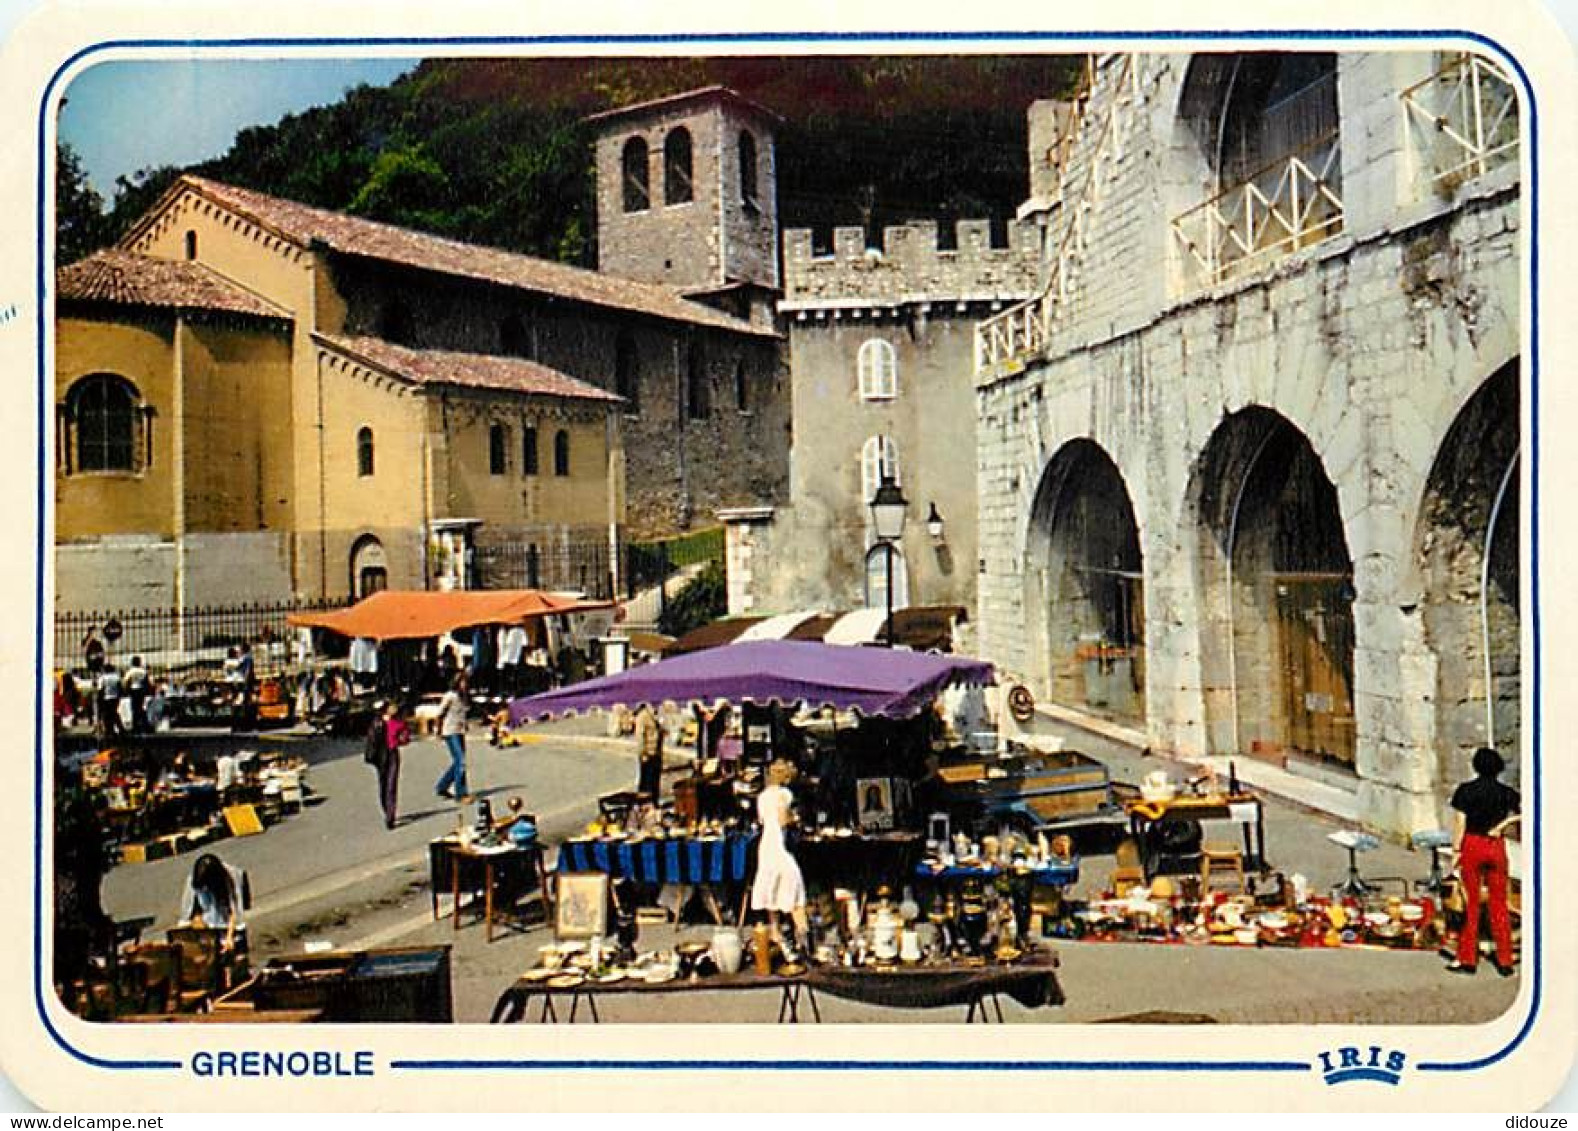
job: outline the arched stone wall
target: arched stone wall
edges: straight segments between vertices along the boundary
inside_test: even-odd
[[[1354,629],[1352,567],[1336,491],[1310,441],[1293,423],[1267,408],[1253,407],[1228,415],[1215,430],[1192,469],[1185,519],[1194,523],[1195,573],[1201,615],[1198,619],[1200,665],[1209,749],[1220,754],[1248,754],[1280,762],[1289,753],[1351,765],[1355,756],[1353,676]]]
[[[1421,494],[1414,541],[1424,639],[1435,665],[1434,712],[1438,797],[1443,798],[1453,782],[1466,776],[1473,748],[1493,744],[1508,758],[1510,781],[1516,781],[1521,736],[1520,553],[1518,458],[1520,453],[1518,368],[1516,359],[1496,370],[1466,402],[1443,437]]]
[[[1031,514],[1027,545],[1027,604],[1037,644],[1037,667],[1042,690],[1050,699],[1145,726],[1145,607],[1140,534],[1127,486],[1114,460],[1093,440],[1074,439],[1061,446],[1042,472]]]

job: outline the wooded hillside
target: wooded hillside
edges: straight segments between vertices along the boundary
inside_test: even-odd
[[[591,266],[596,260],[588,114],[705,85],[725,84],[782,115],[778,141],[780,219],[784,227],[879,226],[917,218],[1007,216],[1027,194],[1025,111],[1032,100],[1068,93],[1080,68],[1076,58],[1052,56],[934,56],[800,57],[561,60],[429,60],[387,88],[359,87],[339,102],[240,132],[228,153],[189,171],[300,201],[467,240]],[[117,237],[183,170],[165,167],[121,179],[107,219],[90,214],[100,205],[65,146],[59,168],[61,258],[67,262]]]

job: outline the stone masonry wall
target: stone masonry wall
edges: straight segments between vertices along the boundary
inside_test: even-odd
[[[621,425],[626,464],[625,520],[633,537],[645,537],[687,528],[720,508],[775,501],[787,490],[790,394],[779,342],[769,337],[690,328],[612,311],[594,310],[507,291],[342,264],[335,281],[346,302],[346,333],[378,334],[386,302],[396,293],[411,306],[414,347],[504,353],[503,326],[511,318],[525,338],[520,352],[550,367],[609,391],[616,391],[616,347],[621,332],[630,334],[637,358],[638,403],[627,406]],[[708,414],[694,419],[685,402],[690,348],[699,343],[710,393]],[[748,401],[744,412],[736,406],[735,368],[742,366]]]
[[[812,233],[802,228],[784,233],[784,311],[804,306],[897,304],[901,302],[1021,298],[1034,291],[1039,267],[1039,230],[1032,224],[1010,223],[1007,248],[992,248],[988,220],[962,220],[957,223],[957,250],[939,250],[935,220],[885,228],[884,250],[868,253],[862,228],[836,228],[832,255],[813,255]]]
[[[717,286],[729,281],[746,281],[777,287],[775,161],[772,134],[754,116],[733,110],[728,102],[714,99],[661,108],[612,120],[595,145],[599,270],[612,275],[685,288]],[[664,147],[668,135],[680,127],[690,131],[692,147],[692,200],[670,204],[665,200]],[[648,148],[649,208],[631,212],[624,211],[623,150],[630,138],[644,139]],[[751,132],[757,146],[757,201],[748,205],[740,196],[739,137],[742,129]]]
[[[1236,284],[1198,295],[1178,290],[1165,218],[1191,175],[1174,160],[1180,143],[1171,115],[1184,65],[1182,56],[1141,59],[1146,116],[1119,160],[1092,225],[1084,275],[1091,304],[1077,308],[1049,358],[978,388],[977,483],[982,560],[978,618],[982,655],[1044,688],[1044,614],[1027,604],[1029,520],[1045,468],[1064,443],[1093,439],[1117,464],[1134,505],[1142,545],[1146,611],[1148,731],[1152,745],[1192,756],[1219,750],[1208,730],[1202,649],[1218,594],[1199,591],[1197,518],[1187,505],[1197,460],[1225,416],[1254,404],[1274,410],[1307,437],[1336,491],[1354,576],[1354,699],[1358,739],[1356,788],[1361,815],[1374,827],[1401,832],[1438,824],[1443,772],[1436,757],[1436,654],[1421,622],[1415,545],[1425,478],[1449,429],[1477,388],[1519,352],[1521,200],[1513,167],[1493,172],[1447,198],[1416,192],[1403,150],[1399,79],[1429,65],[1415,56],[1339,58],[1346,230]]]

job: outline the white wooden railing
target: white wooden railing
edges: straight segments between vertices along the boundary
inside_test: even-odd
[[[1050,260],[1046,285],[1038,295],[976,324],[975,359],[977,377],[990,377],[1017,370],[1047,350],[1055,327],[1067,320],[1078,288],[1080,267],[1086,247],[1091,215],[1096,212],[1114,160],[1121,154],[1140,103],[1140,77],[1134,54],[1122,56],[1103,117],[1091,143],[1077,198],[1069,190],[1065,155],[1060,208],[1062,226],[1055,253]],[[1089,91],[1070,120],[1065,138],[1074,139],[1085,127],[1095,92]],[[1073,146],[1059,144],[1066,156]]]
[[[1507,73],[1496,63],[1476,55],[1457,54],[1434,75],[1402,92],[1411,150],[1424,177],[1433,185],[1450,188],[1517,159],[1520,136],[1517,90]]]
[[[1343,206],[1340,194],[1341,152],[1338,135],[1334,132],[1262,168],[1253,175],[1175,218],[1171,226],[1176,244],[1182,253],[1186,290],[1215,285],[1255,269],[1275,259],[1328,238],[1343,230]]]

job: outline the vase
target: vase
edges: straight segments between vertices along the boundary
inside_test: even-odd
[[[732,930],[718,930],[712,936],[710,950],[713,960],[722,974],[735,974],[739,972],[743,959],[743,947],[739,933]]]

